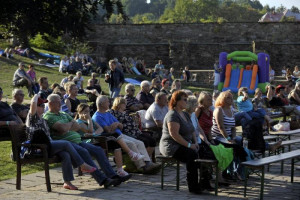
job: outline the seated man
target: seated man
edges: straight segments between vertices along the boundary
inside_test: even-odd
[[[295,88],[289,93],[288,97],[290,101],[290,103],[296,105],[300,105],[300,81],[296,82]]]
[[[23,123],[25,123],[26,119],[29,109],[29,107],[25,105],[22,104],[24,99],[24,92],[20,89],[14,89],[12,93],[12,94],[14,101],[11,105],[12,108],[18,116],[22,119]]]
[[[2,101],[3,93],[2,88],[0,88],[0,127],[3,126],[13,125],[22,124],[22,120],[20,118],[7,103]],[[5,129],[1,129],[0,133],[0,137],[10,137],[10,135],[9,130]]]
[[[155,97],[155,102],[150,106],[146,112],[145,116],[146,122],[145,124],[146,128],[150,128],[156,130],[162,130],[162,127],[164,118],[168,111],[168,107],[167,105],[168,101],[167,100],[167,96],[165,93],[159,92]]]
[[[135,91],[135,88],[133,84],[128,84],[125,86],[125,90],[126,94],[124,98],[126,99],[126,111],[129,113],[135,112],[139,110],[143,109],[143,106],[137,99],[134,95]]]
[[[74,148],[80,153],[83,148],[88,151],[91,156],[95,157],[98,163],[103,170],[104,174],[98,169],[91,173],[93,177],[98,183],[100,185],[104,185],[105,189],[106,188],[112,185],[118,185],[122,182],[127,180],[131,177],[127,176],[121,177],[116,174],[112,168],[103,150],[100,146],[95,146],[88,143],[82,142],[80,134],[77,132],[80,128],[79,124],[75,121],[72,117],[65,113],[60,111],[61,107],[61,100],[60,95],[52,94],[47,97],[49,107],[49,111],[46,112],[43,117],[46,120],[51,132],[51,137],[55,140],[67,140],[73,143]],[[93,161],[87,161],[87,164],[97,168]]]
[[[39,93],[41,98],[43,99],[47,99],[47,98],[52,92],[52,91],[49,87],[48,78],[46,77],[40,77],[39,80],[40,89]]]
[[[76,60],[70,64],[68,71],[68,73],[74,74],[78,71],[82,71],[83,69],[83,65],[79,57],[78,56],[74,59]]]
[[[154,102],[154,98],[152,94],[150,94],[150,82],[145,80],[141,82],[141,90],[136,96],[136,97],[143,106],[143,107],[146,111],[153,102]]]
[[[74,77],[73,75],[70,75],[66,77],[62,79],[62,80],[60,84],[63,88],[64,86],[67,82],[68,82],[72,81]]]
[[[24,63],[20,62],[18,66],[20,67],[15,71],[13,78],[13,85],[16,87],[21,87],[26,86],[28,90],[28,93],[29,97],[33,96],[33,92],[32,87],[33,84],[31,79],[25,71],[24,68],[25,67]]]
[[[82,77],[82,73],[81,71],[77,71],[76,74],[77,75],[73,78],[73,82],[75,82],[75,85],[76,83],[78,89],[78,93],[82,94],[84,92],[83,88],[83,84],[84,78]]]
[[[102,90],[100,85],[95,85],[93,80],[91,79],[90,78],[87,82],[87,86],[85,90],[85,94],[86,93],[89,100],[89,101],[94,102],[96,102],[97,97],[102,93]]]
[[[300,116],[300,110],[297,109],[297,105],[285,105],[284,101],[282,101],[282,99],[276,95],[275,88],[274,86],[269,85],[266,87],[267,93],[267,103],[272,107],[283,107],[286,114],[290,114],[293,113],[297,116]],[[292,94],[295,95],[294,97],[296,97],[297,94],[296,93]],[[297,87],[297,83],[295,87],[296,89]],[[300,81],[298,85],[300,86]],[[292,91],[290,94],[291,94],[294,92]],[[295,88],[294,90],[296,90]]]

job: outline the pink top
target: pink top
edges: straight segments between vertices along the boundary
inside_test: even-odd
[[[35,80],[36,75],[35,71],[32,71],[28,70],[27,73],[31,78],[33,80]]]

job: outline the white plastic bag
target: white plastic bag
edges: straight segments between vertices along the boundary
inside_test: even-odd
[[[280,131],[290,131],[290,123],[288,122],[281,122],[277,124],[273,127],[277,130]]]

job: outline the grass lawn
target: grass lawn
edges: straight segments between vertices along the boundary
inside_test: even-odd
[[[8,59],[4,57],[0,57],[0,86],[3,90],[3,97],[2,101],[6,101],[11,102],[12,96],[11,97],[13,88],[12,83],[13,75],[18,66],[18,62],[24,62],[27,67],[28,64],[32,64],[35,66],[35,70],[38,77],[44,76],[48,77],[49,84],[60,83],[62,79],[69,75],[63,74],[58,72],[58,68],[49,68],[45,66],[41,66],[34,64],[38,61],[23,57],[15,54],[13,59]],[[16,177],[16,164],[10,159],[11,147],[10,142],[0,142],[0,180],[3,180]],[[22,167],[22,174],[29,174],[43,169],[41,165],[29,165]],[[108,84],[104,80],[104,74],[100,78],[100,83],[103,90],[108,94]],[[189,86],[183,86],[183,88],[189,89],[193,91],[200,91],[204,90],[209,91],[213,90],[210,88],[201,88]],[[34,50],[38,52],[49,53],[62,56],[63,55],[53,52],[51,52],[34,48]],[[26,100],[30,100],[26,87],[23,88]],[[6,43],[0,43],[0,49],[4,49],[9,45]],[[86,85],[86,80],[90,78],[84,75],[84,88]],[[124,90],[125,84],[122,87],[121,94],[125,94]],[[134,75],[126,75],[126,77],[134,78]],[[139,90],[139,86],[136,86],[136,92],[140,91]],[[150,80],[149,77],[144,76],[144,79]],[[83,95],[78,98],[85,98]]]

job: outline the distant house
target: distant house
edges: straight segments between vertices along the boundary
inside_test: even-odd
[[[285,11],[281,13],[269,12],[262,16],[260,20],[257,22],[280,22],[280,20],[284,17],[289,18],[293,18],[295,21],[300,22],[300,14],[298,13],[294,13],[292,12],[289,9],[285,10]]]

